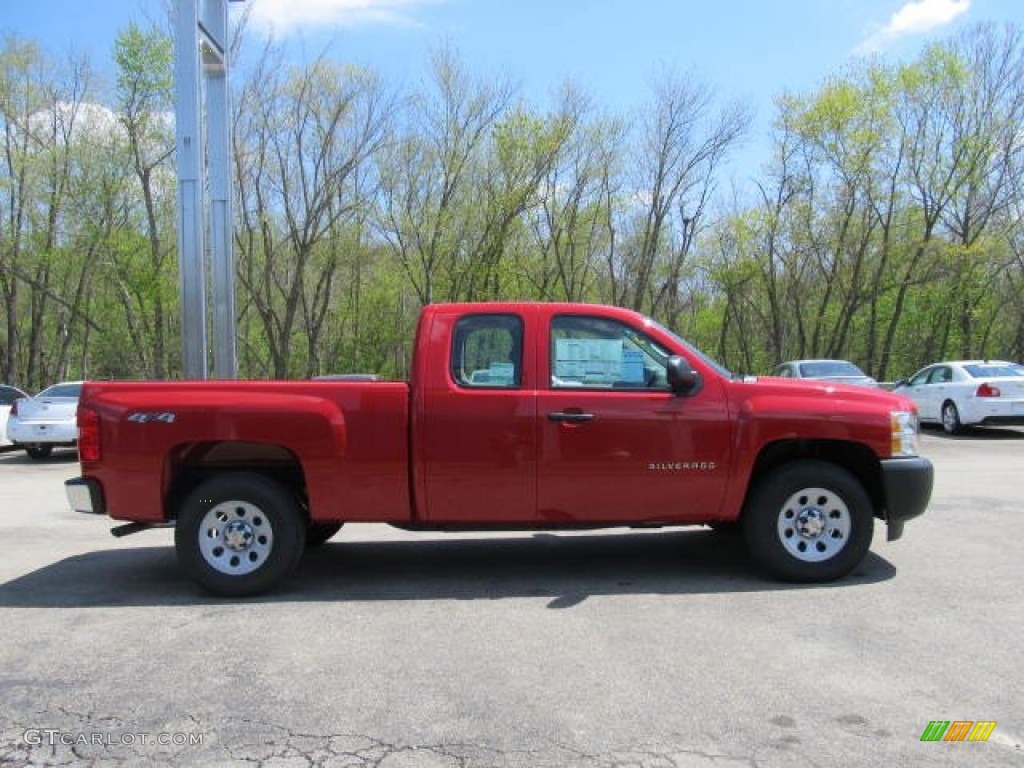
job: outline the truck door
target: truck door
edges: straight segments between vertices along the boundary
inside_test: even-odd
[[[535,368],[524,350],[534,350],[537,343],[527,344],[532,313],[497,312],[463,313],[436,314],[430,333],[432,358],[425,367],[427,381],[419,382],[421,401],[414,406],[413,438],[418,512],[426,523],[475,526],[530,524],[536,517],[536,403]]]
[[[560,315],[550,320],[548,380],[538,391],[538,505],[540,521],[554,524],[674,522],[711,519],[720,507],[725,490],[729,461],[730,425],[721,384],[710,379],[694,397],[678,397],[669,390],[664,366],[670,352],[641,331],[616,320],[583,315]]]

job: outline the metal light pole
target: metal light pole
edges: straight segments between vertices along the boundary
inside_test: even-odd
[[[234,269],[231,235],[230,105],[228,83],[227,0],[204,0],[200,15],[200,0],[176,0],[175,50],[176,128],[179,207],[178,225],[183,371],[185,378],[206,379],[210,348],[207,341],[207,272],[205,242],[206,220],[204,202],[209,203],[211,272],[214,314],[213,329],[214,375],[218,378],[237,377]],[[205,137],[203,101],[205,83]]]

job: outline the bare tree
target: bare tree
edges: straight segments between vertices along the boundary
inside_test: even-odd
[[[470,252],[476,235],[470,213],[480,204],[475,187],[487,142],[498,120],[510,104],[511,87],[472,78],[449,47],[433,53],[431,89],[414,95],[409,105],[411,112],[407,128],[395,135],[382,162],[380,230],[422,304],[453,297],[453,286],[437,286],[442,273],[458,276],[457,259]]]
[[[728,152],[743,136],[749,125],[748,111],[740,105],[730,105],[715,111],[713,91],[693,78],[666,74],[655,82],[653,102],[640,118],[640,140],[635,187],[636,199],[643,200],[630,246],[624,253],[621,272],[613,277],[613,301],[654,313],[675,310],[679,304],[678,286],[684,263],[696,233],[700,230],[714,187],[717,172]]]
[[[274,63],[273,52],[268,50],[241,91],[235,121],[235,156],[241,223],[236,236],[239,252],[239,277],[246,295],[240,313],[254,311],[269,354],[269,372],[279,378],[292,373],[297,332],[307,335],[306,351],[317,343],[323,308],[330,304],[337,267],[337,252],[330,249],[328,242],[344,219],[356,211],[361,202],[349,191],[361,169],[382,146],[392,107],[375,74],[362,70],[337,66],[321,57],[301,69],[283,70]],[[303,368],[308,371],[311,364],[308,358]]]

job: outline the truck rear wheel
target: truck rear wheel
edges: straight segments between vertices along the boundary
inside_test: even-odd
[[[743,519],[744,534],[748,548],[761,565],[780,579],[797,582],[823,582],[838,579],[853,570],[867,554],[873,534],[873,515],[870,499],[859,481],[842,467],[822,461],[802,460],[784,465],[760,480],[750,497]]]
[[[236,472],[216,475],[204,481],[191,492],[180,507],[175,533],[175,543],[179,562],[191,578],[206,590],[222,596],[245,596],[259,594],[276,586],[295,569],[304,550],[306,525],[295,498],[280,484],[260,474],[248,472]]]

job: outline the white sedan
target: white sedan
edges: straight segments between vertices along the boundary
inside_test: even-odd
[[[6,434],[9,441],[24,448],[32,459],[47,458],[55,446],[74,446],[78,437],[76,417],[82,382],[63,382],[48,387],[34,397],[27,397],[16,400],[9,413],[6,428]]]
[[[17,399],[28,397],[26,393],[12,385],[0,384],[0,446],[5,446],[10,445],[10,441],[6,437],[6,426],[9,412]]]
[[[908,380],[899,383],[893,391],[907,396],[917,404],[921,420],[940,423],[948,434],[956,434],[963,426],[978,425],[1024,425],[1024,375],[1018,365],[1006,362],[974,360],[942,362],[927,366],[916,373]]]

